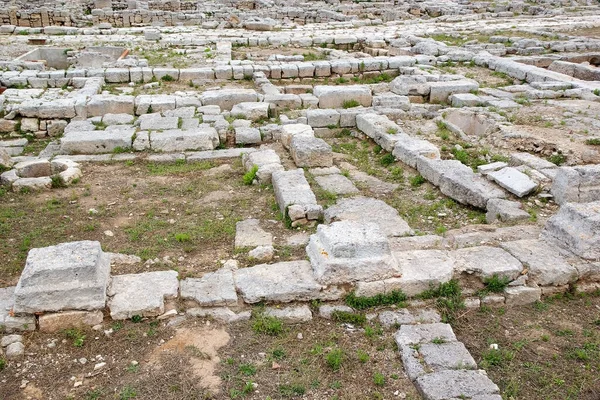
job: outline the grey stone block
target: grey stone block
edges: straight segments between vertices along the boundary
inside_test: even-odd
[[[525,174],[512,167],[507,167],[497,171],[488,172],[487,176],[489,177],[505,189],[519,197],[525,196],[533,192],[537,188],[537,184],[534,182]]]
[[[404,236],[412,233],[412,229],[408,225],[399,215],[398,211],[381,200],[360,196],[340,200],[334,205],[325,210],[324,218],[326,223],[330,223],[334,221],[355,221],[361,223],[376,223],[386,236]]]
[[[518,241],[504,242],[500,246],[507,251],[521,262],[528,270],[528,282],[544,286],[551,285],[557,286],[567,284],[577,279],[577,270],[570,264],[566,260],[556,247],[536,239],[527,239]]]
[[[307,305],[300,305],[302,306],[281,307],[283,308],[267,307],[265,310],[265,315],[271,316],[282,320],[289,323],[294,323],[307,322],[312,320],[312,313],[310,309]]]
[[[219,137],[216,129],[202,124],[199,128],[191,130],[183,130],[177,129],[158,132],[153,132],[150,134],[151,148],[156,151],[170,152],[208,150],[213,150],[219,145]]]
[[[530,217],[529,213],[528,213],[522,209],[522,204],[519,202],[502,199],[490,199],[487,203],[486,221],[489,223],[493,223],[497,220],[504,222],[512,222],[527,221]]]
[[[182,299],[188,299],[195,300],[201,306],[214,306],[237,305],[237,297],[233,275],[233,271],[228,268],[223,268],[214,272],[206,273],[200,278],[189,278],[181,281],[181,295]]]
[[[331,147],[322,139],[310,136],[296,135],[291,139],[290,146],[290,153],[297,167],[329,167],[333,165],[333,155]]]
[[[470,171],[455,169],[451,169],[442,175],[440,182],[440,190],[446,195],[463,204],[471,205],[482,209],[486,209],[487,202],[493,198],[505,198],[506,196],[503,191],[484,179]]]
[[[563,248],[585,259],[592,260],[596,260],[600,259],[600,201],[586,203],[567,203],[562,205],[558,213],[548,220],[541,235],[542,238]]]
[[[446,342],[456,342],[457,340],[455,335],[450,325],[443,323],[431,323],[433,324],[409,325],[402,325],[396,333],[395,336],[395,340],[398,345],[413,345],[429,343],[436,339],[442,340]]]
[[[157,316],[164,313],[164,298],[177,298],[179,286],[178,272],[172,271],[157,271],[138,274],[119,275],[113,276],[107,293],[110,297],[109,304],[111,318],[115,320],[126,319],[130,318],[135,315],[144,316]]]
[[[399,276],[400,272],[396,262],[391,254],[387,240],[377,225],[373,223],[359,223],[351,221],[340,221],[327,225],[319,225],[316,234],[311,235],[306,251],[312,265],[315,277],[321,284],[341,284],[350,282],[379,280]]]
[[[456,262],[455,269],[459,272],[464,272],[468,274],[474,274],[482,279],[489,278],[495,275],[499,277],[506,277],[512,281],[520,275],[523,269],[521,262],[503,249],[495,247],[482,246],[459,249],[451,253]]]
[[[495,394],[499,393],[499,388],[488,378],[484,371],[458,370],[446,370],[420,376],[415,382],[415,386],[425,400],[446,400],[454,398],[472,398],[476,396]]]
[[[106,300],[106,288],[110,271],[110,259],[101,249],[99,242],[87,241],[60,244],[44,248],[30,249],[23,272],[14,293],[15,298],[14,313],[30,313],[69,310],[89,310],[104,309]]]
[[[329,174],[331,175],[316,176],[314,178],[318,185],[324,190],[328,192],[333,193],[337,195],[342,195],[355,194],[359,192],[357,188],[354,185],[349,179],[342,175],[336,174]]]
[[[262,264],[247,268],[239,269],[234,272],[234,277],[237,289],[245,302],[251,304],[262,301],[277,302],[306,301],[323,297],[321,292],[323,288],[313,277],[311,265],[308,261],[301,260],[271,264]]]

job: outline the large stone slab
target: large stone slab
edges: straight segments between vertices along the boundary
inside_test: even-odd
[[[525,196],[531,193],[539,186],[525,174],[514,168],[510,167],[507,167],[500,170],[490,172],[486,175],[489,177],[505,189],[519,197]]]
[[[445,400],[463,398],[475,399],[479,396],[499,394],[499,388],[487,376],[484,371],[462,370],[444,370],[424,375],[416,379],[415,384],[416,388],[425,400]]]
[[[270,183],[272,178],[272,173],[275,171],[282,171],[284,170],[279,157],[275,151],[271,149],[264,149],[248,153],[244,153],[242,156],[242,162],[246,171],[250,171],[255,166],[259,167],[256,176],[259,182],[264,183]]]
[[[309,220],[318,220],[322,215],[322,207],[317,204],[316,198],[310,187],[302,169],[296,169],[298,170],[278,171],[273,172],[272,177],[273,186],[277,202],[282,213],[289,216],[292,221],[304,219]],[[289,212],[291,206],[294,206],[294,213]]]
[[[447,342],[456,342],[457,340],[455,335],[450,325],[445,323],[431,323],[433,324],[409,325],[401,325],[395,336],[395,340],[398,345],[416,345],[426,343],[431,343],[435,338]]]
[[[430,103],[439,103],[448,102],[450,95],[461,93],[467,93],[478,90],[479,86],[476,81],[468,80],[460,80],[456,81],[448,81],[430,82],[429,85],[430,91],[429,93]]]
[[[236,225],[235,248],[241,248],[263,246],[272,246],[273,242],[273,238],[272,234],[264,230],[260,226],[260,221],[257,219],[248,219],[237,222]]]
[[[440,189],[442,193],[463,204],[471,205],[485,210],[488,200],[495,198],[505,198],[506,194],[500,189],[496,187],[491,183],[470,171],[459,169],[451,169],[443,174],[440,180]]]
[[[201,306],[225,306],[237,304],[237,295],[232,270],[228,268],[223,268],[213,272],[207,273],[200,278],[189,278],[181,281],[181,297],[184,299],[190,299],[195,301]]]
[[[106,300],[106,288],[110,271],[110,257],[102,251],[99,241],[82,241],[61,244],[44,248],[36,248],[30,250],[22,273],[14,293],[15,298],[14,313],[29,313],[71,310],[89,310],[104,309]]]
[[[113,276],[107,293],[110,297],[109,304],[111,318],[115,320],[127,319],[136,315],[149,317],[164,314],[164,298],[177,298],[179,286],[178,272],[172,271],[157,271],[138,274],[119,275]]]
[[[208,126],[201,126],[197,128],[189,130],[184,130],[176,129],[150,133],[151,148],[155,151],[169,152],[186,151],[191,151],[214,150],[219,144],[219,135],[215,128]]]
[[[130,149],[132,145],[132,138],[136,129],[127,129],[111,131],[107,130],[101,131],[71,131],[67,133],[60,139],[62,152],[68,154],[88,154],[111,153],[118,149]]]
[[[577,270],[570,264],[567,261],[555,246],[536,239],[526,239],[502,243],[501,247],[507,251],[521,262],[528,270],[528,283],[535,283],[542,286],[554,285],[555,286],[564,285],[577,280]]]
[[[382,232],[377,224],[371,223],[360,223],[352,221],[340,221],[327,225],[319,225],[316,234],[312,235],[306,250],[311,262],[316,280],[324,284],[340,284],[359,281],[375,281],[399,276],[400,272],[396,262],[392,256],[386,236]]]
[[[356,116],[356,127],[371,138],[386,151],[391,152],[393,151],[395,143],[399,140],[400,136],[404,137],[405,135],[397,124],[390,120],[387,116],[373,113],[361,113]]]
[[[499,277],[505,277],[511,280],[515,279],[521,274],[523,267],[520,261],[504,250],[500,248],[487,246],[478,246],[455,250],[452,255],[456,262],[455,267],[457,272],[463,272],[469,274],[473,274],[483,279],[490,278],[495,275]]]
[[[497,220],[504,222],[510,222],[527,221],[530,217],[529,213],[523,210],[520,202],[501,199],[490,199],[487,203],[486,221],[489,223],[493,223]]]
[[[418,159],[425,158],[432,160],[436,160],[440,158],[439,149],[433,144],[425,140],[413,138],[405,134],[397,134],[397,139],[392,152],[395,158],[416,169]]]
[[[292,139],[297,136],[310,137],[314,137],[314,131],[310,125],[302,124],[289,124],[281,127],[280,141],[285,148],[289,148],[291,144]]]
[[[562,205],[558,213],[548,220],[542,233],[542,238],[563,248],[585,259],[594,260],[600,259],[600,200],[595,202],[585,203],[567,203]]]
[[[318,185],[324,190],[331,193],[338,195],[342,195],[355,194],[359,192],[359,191],[349,179],[342,175],[338,174],[330,174],[326,175],[316,176],[314,178]]]
[[[256,102],[258,98],[256,91],[251,89],[223,89],[219,90],[211,90],[203,92],[200,98],[202,102],[203,106],[212,105],[218,105],[221,109],[230,111],[236,104],[248,102]]]
[[[363,85],[339,86],[324,86],[318,85],[314,87],[313,93],[319,100],[319,108],[323,109],[330,108],[342,108],[345,101],[351,101],[353,100],[366,107],[370,107],[372,103],[372,94],[369,86]]]
[[[404,252],[395,252],[394,256],[398,263],[402,276],[399,278],[385,280],[386,291],[400,289],[409,296],[415,296],[432,287],[436,287],[441,283],[447,282],[452,278],[454,270],[454,260],[447,252],[439,250],[416,250]]]
[[[236,270],[234,276],[236,287],[245,302],[251,304],[263,301],[276,302],[306,301],[322,297],[322,286],[314,279],[310,262],[303,260],[270,264],[262,264],[247,268]]]
[[[404,236],[412,233],[411,229],[408,225],[399,215],[398,211],[381,200],[373,198],[360,196],[339,200],[336,204],[326,209],[324,213],[324,218],[326,223],[330,223],[334,221],[353,221],[361,223],[376,223],[386,236]]]
[[[554,200],[559,204],[563,204],[569,202],[591,202],[600,199],[600,164],[593,165],[570,167],[560,167],[557,172],[553,182],[551,192],[554,196]]]
[[[322,139],[309,136],[297,135],[292,138],[290,144],[290,152],[296,166],[301,168],[306,167],[329,167],[333,165],[333,155],[331,146]]]
[[[466,174],[472,173],[471,169],[457,160],[449,160],[433,159],[425,157],[418,157],[416,161],[416,168],[423,177],[435,186],[440,186],[441,178],[447,173],[456,170],[460,171],[461,169]]]

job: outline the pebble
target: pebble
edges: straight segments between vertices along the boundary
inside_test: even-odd
[[[79,360],[79,364],[80,363],[84,365],[87,363],[87,359],[85,358],[79,358],[78,362]]]
[[[300,340],[304,339],[303,338],[303,334],[302,333],[298,333],[297,335],[297,339]]]
[[[25,350],[23,343],[19,342],[14,342],[7,346],[5,350],[6,356],[8,358],[15,358],[23,355],[24,353],[24,348]]]
[[[96,364],[95,363],[94,370],[98,370],[106,366],[106,363],[105,362],[101,362]]]
[[[23,335],[12,334],[14,335],[8,335],[1,338],[0,344],[2,347],[6,347],[13,343],[20,342],[22,342],[23,337],[21,336]]]

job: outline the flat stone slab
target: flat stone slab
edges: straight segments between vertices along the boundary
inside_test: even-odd
[[[431,323],[433,324],[409,325],[401,325],[395,336],[395,340],[398,345],[416,345],[426,343],[430,343],[435,339],[442,340],[446,342],[456,342],[457,340],[455,335],[450,325],[443,323]]]
[[[358,281],[374,281],[399,276],[400,272],[397,264],[392,256],[386,236],[381,231],[378,225],[373,223],[361,223],[350,221],[340,221],[327,225],[319,225],[316,234],[312,235],[306,250],[312,265],[315,277],[321,284],[340,284]]]
[[[467,171],[463,169],[452,169],[443,174],[440,180],[440,191],[444,194],[463,204],[471,205],[482,209],[486,209],[487,202],[493,198],[505,198],[506,194],[500,189],[496,187],[491,183],[483,178],[475,174],[471,171]]]
[[[119,275],[113,276],[107,294],[111,297],[109,301],[110,314],[112,319],[117,320],[127,319],[136,315],[149,317],[164,314],[164,298],[177,298],[179,286],[178,272],[172,271],[157,271],[138,274]]]
[[[203,106],[212,105],[218,105],[223,110],[231,110],[236,104],[248,102],[256,102],[258,98],[256,91],[251,89],[222,89],[220,90],[212,90],[203,92],[200,97]]]
[[[477,364],[462,342],[446,342],[444,343],[429,343],[421,344],[418,351],[426,365],[436,371],[447,369],[459,370],[460,369],[477,369]]]
[[[57,313],[46,314],[39,316],[39,328],[40,332],[52,333],[71,328],[91,327],[102,323],[103,319],[103,315],[102,311],[99,310],[95,311],[69,311]]]
[[[175,130],[167,130],[160,132],[150,132],[150,139],[152,150],[166,152],[191,151],[213,150],[218,146],[219,142],[218,132],[215,128],[208,126],[201,126],[195,129],[187,130],[173,129]]]
[[[292,221],[299,220],[318,220],[322,215],[322,207],[317,204],[316,198],[301,168],[296,170],[282,171],[277,171],[273,172],[272,179],[276,200],[282,213],[289,216]],[[288,212],[293,205],[295,212]]]
[[[110,257],[103,252],[99,242],[91,241],[82,241],[61,244],[44,248],[38,248],[30,250],[22,273],[14,293],[15,298],[14,313],[29,313],[71,310],[89,310],[104,309],[106,300],[106,288],[110,271]]]
[[[441,318],[438,312],[434,310],[424,309],[412,311],[412,312],[406,309],[401,309],[397,311],[384,311],[380,313],[378,318],[383,327],[389,328],[395,325],[416,324],[437,323],[441,321]]]
[[[232,323],[240,321],[245,321],[250,319],[251,315],[251,311],[245,311],[238,313],[233,312],[232,310],[226,307],[204,307],[200,308],[191,308],[186,311],[186,314],[191,316],[198,317],[209,317],[215,320],[225,323]]]
[[[315,176],[314,178],[317,183],[322,189],[334,194],[338,195],[342,195],[353,194],[360,192],[349,179],[342,175],[336,174],[328,174],[330,175]]]
[[[508,167],[495,171],[488,172],[487,175],[489,177],[505,189],[519,197],[525,196],[533,192],[537,188],[537,184],[533,181],[525,174],[514,168],[510,167]]]
[[[530,217],[529,213],[523,210],[520,202],[501,199],[490,199],[487,203],[486,221],[489,223],[493,223],[497,220],[504,222],[512,222],[527,221]]]
[[[297,167],[329,167],[333,165],[333,155],[331,147],[322,139],[314,137],[301,135],[295,135],[290,142],[290,153]]]
[[[66,133],[60,140],[62,152],[68,154],[88,154],[111,153],[117,148],[126,149],[130,149],[132,145],[132,140],[135,129],[127,129],[111,131],[107,130],[101,131],[71,131]]]
[[[404,236],[412,233],[412,229],[408,225],[399,215],[398,211],[381,200],[362,196],[355,197],[339,200],[336,204],[326,209],[324,213],[324,219],[326,223],[330,223],[334,221],[353,221],[361,223],[373,223],[377,224],[383,233],[388,237],[392,236],[395,237]],[[320,177],[315,177],[318,183]]]
[[[255,166],[259,167],[256,176],[259,182],[270,183],[272,178],[272,173],[275,171],[284,171],[280,158],[273,149],[262,149],[257,151],[245,153],[242,156],[242,162],[246,171],[250,171]]]
[[[223,268],[214,272],[207,273],[200,278],[188,278],[181,281],[181,298],[194,300],[201,306],[221,306],[236,305],[238,300],[232,270],[228,268]]]
[[[437,287],[441,283],[447,282],[452,278],[454,270],[454,261],[447,252],[439,250],[416,250],[405,252],[395,252],[394,256],[398,262],[402,277],[391,280],[385,280],[386,288],[395,289],[401,289],[409,296],[413,296],[417,295],[433,286]]]
[[[350,169],[349,172],[350,177],[353,181],[358,182],[365,185],[372,193],[379,194],[388,194],[394,191],[399,188],[399,184],[390,183],[381,180],[362,171],[354,169]]]
[[[257,303],[261,301],[276,302],[306,301],[322,297],[322,286],[314,279],[310,262],[303,260],[270,264],[262,264],[247,268],[240,269],[234,272],[236,288],[246,303]]]
[[[235,248],[240,248],[264,246],[272,246],[273,242],[273,237],[271,233],[263,230],[260,226],[260,221],[257,219],[248,219],[237,222],[236,225]]]
[[[460,370],[446,370],[420,376],[415,382],[415,386],[425,400],[445,400],[463,398],[473,399],[477,396],[493,395],[499,393],[499,388],[487,376],[484,371]]]
[[[370,87],[366,85],[334,86],[324,86],[318,85],[313,88],[313,93],[319,100],[319,108],[324,109],[342,108],[345,101],[355,101],[366,108],[372,105],[372,95]]]
[[[572,252],[582,258],[592,260],[600,259],[600,201],[586,203],[567,203],[561,206],[558,213],[548,220],[542,233],[542,238],[563,248]]]
[[[577,279],[577,270],[570,264],[566,260],[555,246],[536,239],[521,240],[502,243],[501,247],[507,251],[521,262],[528,271],[528,283],[535,283],[542,286],[555,285],[564,285]]]
[[[500,248],[485,246],[472,247],[461,249],[452,252],[452,256],[456,262],[455,267],[456,271],[473,274],[483,279],[490,278],[495,275],[499,277],[506,277],[512,281],[520,275],[523,269],[521,262],[506,251]]]

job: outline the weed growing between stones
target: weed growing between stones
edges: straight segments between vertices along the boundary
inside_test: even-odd
[[[483,279],[483,282],[486,288],[482,291],[487,292],[502,293],[506,287],[507,287],[511,280],[507,277],[499,276],[495,274],[491,277]]]
[[[345,299],[346,304],[355,309],[362,310],[378,306],[395,305],[402,307],[406,307],[405,302],[407,299],[407,295],[400,290],[395,290],[385,294],[380,294],[370,297],[356,296],[354,292],[347,295]]]
[[[73,346],[78,347],[83,347],[86,336],[82,330],[77,328],[73,328],[65,331],[65,335],[66,335],[68,339],[72,340],[72,342]]]
[[[462,299],[462,292],[457,280],[453,279],[447,282],[439,284],[438,287],[432,287],[422,293],[416,297],[423,299],[431,299],[436,298],[436,306],[441,315],[443,322],[450,323],[454,321],[457,315],[457,312],[465,307],[464,302]]]
[[[254,165],[249,171],[244,174],[242,179],[245,185],[251,185],[255,179],[258,171],[258,166]]]
[[[360,103],[356,100],[353,99],[349,100],[345,100],[343,103],[342,107],[345,109],[353,108],[361,106],[360,105]]]
[[[265,315],[263,311],[260,311],[253,314],[252,330],[256,333],[265,334],[271,336],[277,336],[283,333],[285,330],[283,323],[280,319],[271,316]]]
[[[339,322],[352,324],[362,326],[366,323],[366,318],[364,314],[360,314],[349,312],[337,310],[332,313],[332,320]]]

